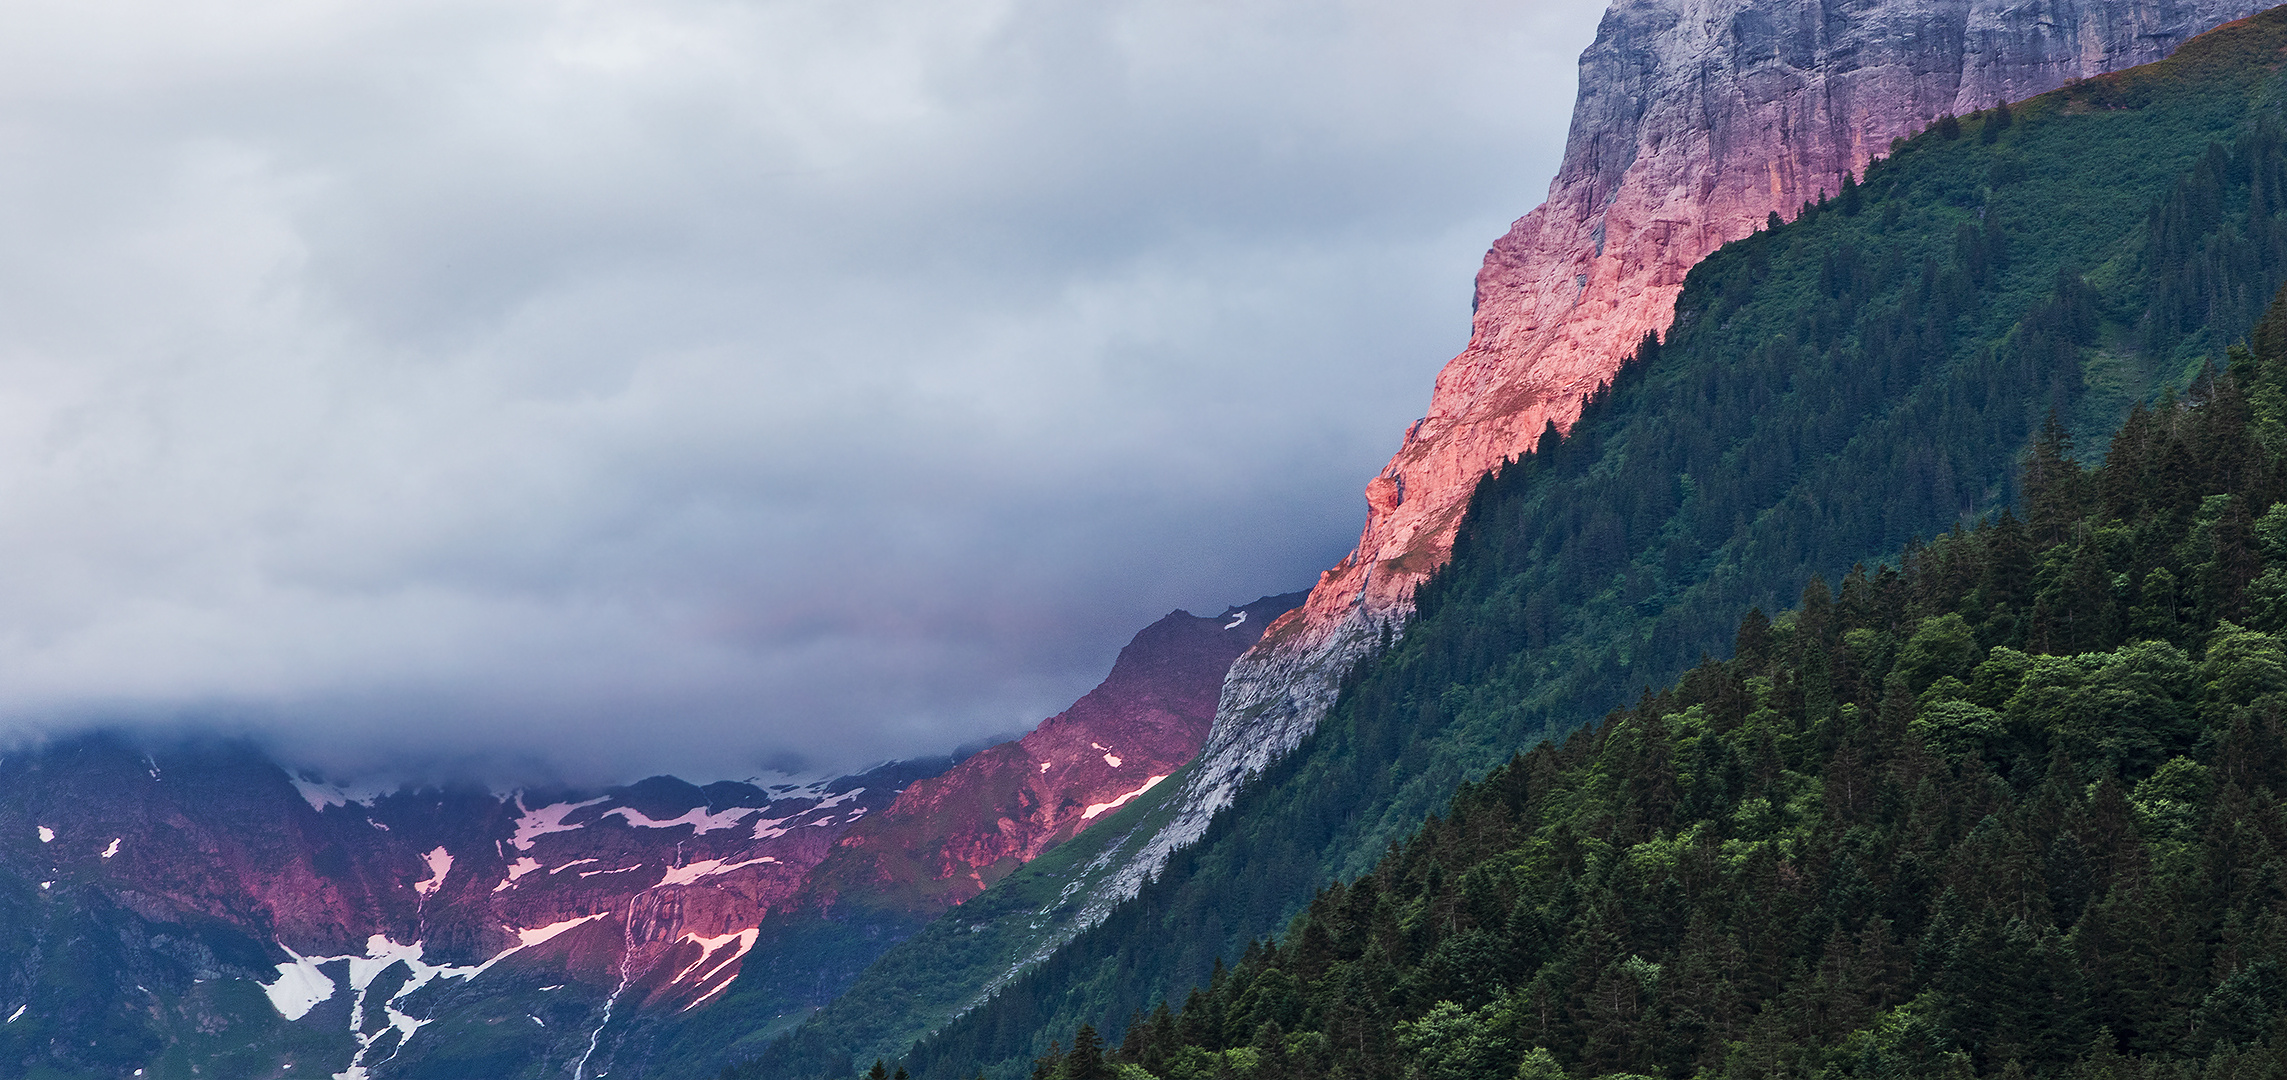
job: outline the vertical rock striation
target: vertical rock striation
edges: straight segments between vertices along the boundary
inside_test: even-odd
[[[1172,850],[1196,839],[1246,776],[1294,747],[1331,706],[1340,676],[1381,630],[1409,615],[1411,591],[1448,558],[1457,527],[1477,480],[1503,460],[1531,451],[1546,429],[1564,430],[1646,334],[1665,330],[1688,269],[1719,247],[1830,192],[1891,143],[1945,115],[2044,93],[2071,80],[2162,59],[2186,38],[2269,5],[2237,0],[1615,0],[1580,63],[1579,89],[1564,161],[1545,201],[1493,244],[1477,277],[1472,341],[1437,377],[1427,414],[1408,428],[1396,456],[1365,488],[1368,516],[1356,550],[1323,575],[1304,605],[1280,620],[1231,670],[1208,741],[1181,791],[1176,818],[1096,892],[1094,912],[1133,892]]]

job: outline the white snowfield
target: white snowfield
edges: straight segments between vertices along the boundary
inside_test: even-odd
[[[759,929],[751,928],[745,930],[705,939],[692,932],[686,932],[680,940],[697,943],[703,950],[700,958],[680,971],[670,982],[680,984],[689,979],[694,986],[704,986],[708,981],[725,972],[752,949],[759,936]],[[734,979],[724,978],[678,1011],[689,1011],[727,989]],[[715,953],[734,943],[737,948],[719,960],[715,960]]]
[[[520,791],[513,800],[521,814],[512,843],[521,851],[530,851],[538,837],[553,833],[575,831],[583,826],[564,824],[564,818],[579,809],[607,801],[606,796],[575,803],[556,803],[536,809],[526,809]]]
[[[608,912],[565,920],[543,927],[514,929],[519,942],[479,964],[458,966],[425,964],[423,942],[399,944],[380,934],[369,937],[364,955],[306,957],[280,942],[291,961],[276,965],[280,977],[270,983],[260,984],[275,1009],[289,1022],[300,1020],[317,1005],[331,999],[340,987],[321,967],[345,962],[347,979],[354,994],[349,1028],[359,1047],[345,1071],[334,1074],[337,1080],[362,1080],[369,1075],[367,1058],[384,1034],[393,1031],[399,1034],[394,1050],[377,1065],[392,1059],[428,1020],[416,1018],[399,1008],[399,1003],[437,979],[474,979],[508,956],[546,942],[575,927],[608,916]],[[368,989],[381,974],[402,963],[410,977],[381,1004],[387,1023],[370,1032],[363,1031]]]
[[[668,870],[658,886],[685,885],[694,883],[702,878],[727,873],[748,866],[778,862],[774,857],[764,856],[757,858],[733,863],[723,859],[711,859],[701,860]]]
[[[1128,792],[1109,802],[1092,804],[1087,807],[1081,816],[1083,820],[1090,820],[1102,813],[1120,808],[1133,799],[1147,792],[1168,777],[1165,775],[1156,775],[1150,777],[1143,785],[1136,789]]]
[[[440,889],[454,862],[453,857],[446,848],[439,846],[423,857],[431,872],[431,876],[414,884],[413,888],[424,900],[435,893]]]
[[[702,805],[674,819],[661,820],[653,819],[634,809],[622,807],[604,811],[603,817],[618,815],[629,824],[638,827],[660,829],[689,825],[694,827],[694,836],[715,830],[735,828],[745,816],[761,812],[762,808],[756,807],[734,808],[711,814]]]
[[[785,823],[792,822],[800,814],[779,818],[763,818],[756,821],[751,837],[758,840],[776,838],[790,832],[791,828]]]
[[[536,860],[526,855],[506,868],[507,876],[492,889],[496,893],[512,887],[516,881],[527,874],[540,870],[543,866]]]

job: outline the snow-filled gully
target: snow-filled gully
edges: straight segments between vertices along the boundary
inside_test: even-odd
[[[424,942],[398,943],[379,933],[369,938],[363,955],[303,956],[281,942],[291,961],[277,965],[278,979],[260,984],[274,1008],[289,1022],[297,1021],[340,991],[334,977],[322,970],[325,965],[346,963],[353,997],[349,1027],[357,1048],[345,1070],[333,1074],[334,1080],[372,1080],[372,1070],[393,1061],[429,1019],[412,1016],[404,1007],[413,993],[440,979],[474,979],[512,954],[542,944],[582,924],[610,917],[620,909],[611,910],[534,928],[515,930],[518,943],[475,965],[437,965],[423,962]],[[699,994],[678,1011],[694,1009],[730,987],[737,964],[755,947],[760,930],[749,927],[710,938],[686,930],[675,942],[697,945],[701,954],[666,981],[670,985],[687,985]],[[619,981],[606,1000],[575,1069],[574,1080],[586,1080],[586,1069],[614,1015],[617,1004],[638,975],[633,966],[638,949],[633,937],[633,919],[623,919]],[[636,899],[656,889],[685,885],[750,866],[778,861],[765,856],[741,861],[705,859],[669,870],[660,882],[628,898],[631,913]],[[382,975],[401,963],[409,973],[404,982],[378,1002],[386,1022],[371,1032],[365,1030],[371,990]],[[424,900],[449,871],[449,858],[430,859],[433,877],[422,892]],[[373,1059],[391,1033],[396,1035],[385,1057]]]
[[[280,943],[292,960],[278,965],[279,979],[261,985],[273,1006],[289,1022],[299,1020],[317,1005],[332,998],[339,988],[322,966],[346,961],[353,998],[349,1030],[358,1047],[346,1069],[333,1075],[336,1080],[370,1080],[368,1059],[384,1036],[394,1031],[397,1036],[392,1050],[376,1066],[394,1059],[427,1020],[415,1018],[397,1006],[412,994],[437,978],[473,979],[511,954],[545,942],[583,923],[606,917],[606,912],[535,928],[517,929],[518,943],[479,964],[458,966],[423,963],[424,945],[419,941],[401,945],[380,934],[369,937],[365,954],[307,958]],[[364,1030],[369,991],[379,976],[401,963],[408,969],[408,979],[380,1003],[387,1023],[370,1034]]]
[[[734,854],[683,862],[678,856],[651,886],[637,888],[605,911],[527,930],[510,927],[517,942],[480,963],[448,966],[424,962],[424,942],[399,943],[380,933],[369,938],[362,954],[307,957],[280,943],[290,960],[277,965],[277,978],[259,984],[283,1019],[295,1023],[340,992],[341,977],[323,969],[344,964],[351,994],[350,1031],[356,1048],[344,1071],[332,1074],[336,1080],[373,1080],[373,1072],[397,1058],[430,1018],[416,1017],[413,995],[441,979],[473,980],[509,956],[589,922],[619,916],[623,940],[617,983],[605,999],[574,1067],[574,1080],[585,1080],[626,991],[667,957],[634,940],[642,898],[656,890],[693,886],[719,875],[780,861],[771,855],[741,858]],[[767,840],[801,827],[831,824],[834,810],[859,798],[864,788],[829,795],[819,790],[816,804],[784,817],[767,817],[762,807],[737,807],[711,812],[704,806],[663,821],[629,808],[610,808],[583,822],[568,821],[575,813],[607,801],[601,798],[531,807],[516,793],[514,833],[494,847],[507,864],[502,878],[488,889],[493,895],[574,871],[582,879],[644,871],[644,863],[619,867],[592,856],[550,866],[533,852],[540,837],[581,830],[613,816],[636,829],[691,828],[693,837],[718,830],[750,829],[753,840]],[[694,1009],[728,990],[743,959],[757,944],[759,929],[750,927],[706,937],[687,929],[667,945],[671,953],[694,946],[699,952],[662,985],[690,998],[678,1011]],[[427,875],[410,884],[418,907],[443,900],[449,878],[457,894],[470,885],[453,877],[457,859],[440,845],[418,857]],[[357,800],[341,790],[304,783],[302,792],[317,812]],[[402,964],[407,975],[391,989],[387,974]],[[372,1009],[380,1010],[379,1024],[366,1031]],[[1088,815],[1126,803],[1132,793]],[[51,840],[53,832],[42,827],[40,839]],[[104,857],[118,853],[115,841]],[[536,1026],[550,1026],[535,1015]]]

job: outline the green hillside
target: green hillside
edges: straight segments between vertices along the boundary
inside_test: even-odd
[[[1162,1078],[1473,1077],[2277,1077],[2287,1069],[2287,572],[2287,292],[2244,352],[2181,400],[2134,414],[2093,473],[2067,459],[2061,430],[2044,439],[2027,468],[2028,521],[2005,514],[1908,552],[1898,568],[1850,575],[1836,595],[1815,578],[1796,609],[1773,622],[1754,610],[1737,629],[1734,659],[1700,664],[1668,690],[1495,770],[1357,880],[1323,889],[1278,942],[1254,945],[1181,1004],[1133,1020],[1112,1059]],[[1042,1066],[1068,1080],[1109,1075],[1089,1030]]]
[[[1816,574],[1833,576],[2017,501],[2016,466],[2043,418],[2053,412],[2091,445],[2159,385],[2187,383],[2202,357],[2244,334],[2287,268],[2287,142],[2279,135],[2278,74],[2287,17],[2275,12],[2196,39],[2168,61],[1939,126],[1904,145],[1830,202],[1722,250],[1691,273],[1668,341],[1645,348],[1572,430],[1482,484],[1450,567],[1426,587],[1406,635],[1356,674],[1319,732],[1256,783],[1141,896],[913,1051],[907,1062],[918,1076],[1023,1075],[1054,1033],[1118,1019],[1211,978],[1214,963],[1285,925],[1321,885],[1362,874],[1466,780],[1678,677],[1707,653],[1726,654],[1741,611],[1776,610]],[[846,995],[748,1070],[758,1076],[829,1076],[885,1050],[880,1034],[945,1018],[905,1015],[911,972],[932,972],[932,1001],[962,1001],[1004,969],[949,963],[963,931],[945,919],[894,951]],[[1054,893],[1048,878],[1023,870],[996,889]]]

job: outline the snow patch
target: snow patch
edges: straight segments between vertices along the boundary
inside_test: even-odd
[[[563,933],[582,924],[607,917],[609,911],[562,921],[541,927],[517,930],[520,944],[515,948],[528,948],[542,944]],[[563,984],[542,988],[548,990],[560,989]]]
[[[400,944],[379,933],[370,937],[363,955],[306,958],[281,944],[293,962],[277,965],[281,977],[274,983],[260,984],[276,1009],[290,1022],[303,1018],[315,1005],[331,998],[339,987],[319,969],[322,964],[347,961],[354,998],[349,1027],[358,1048],[345,1071],[333,1074],[337,1080],[366,1080],[370,1075],[366,1060],[386,1034],[396,1033],[396,1047],[385,1061],[393,1059],[420,1028],[432,1021],[412,1016],[398,1005],[423,987],[439,979],[473,980],[511,954],[544,942],[577,925],[608,916],[608,912],[567,920],[544,927],[516,930],[519,942],[477,965],[452,966],[424,963],[424,942]],[[364,1031],[368,991],[380,974],[401,963],[410,975],[383,1003],[385,1024],[370,1032]]]
[[[16,1010],[9,1015],[5,1023],[13,1023],[22,1016],[28,1007],[28,1004],[19,1006]]]
[[[423,857],[431,872],[431,877],[415,883],[414,889],[424,899],[436,893],[441,887],[453,864],[453,857],[443,846],[439,846]]]
[[[279,977],[274,983],[260,984],[276,1010],[289,1022],[299,1020],[316,1005],[331,998],[337,988],[332,979],[319,970],[319,964],[329,962],[328,958],[310,958],[299,955],[290,948],[285,948],[292,961],[276,965]]]
[[[759,929],[751,929],[711,938],[703,938],[688,932],[679,940],[695,942],[703,949],[700,958],[677,974],[669,983],[679,983],[694,976],[693,985],[704,986],[727,972],[752,949],[759,935]],[[696,1007],[727,988],[734,979],[724,978],[679,1011],[686,1011]],[[719,961],[714,959],[716,953],[735,942],[737,948]]]
[[[100,854],[101,858],[107,860],[113,857],[119,852],[122,842],[121,838],[114,838],[104,850]]]
[[[606,801],[606,796],[575,803],[556,803],[536,809],[524,808],[522,794],[518,793],[514,802],[520,813],[512,843],[521,851],[530,851],[538,837],[553,833],[573,831],[583,826],[564,824],[564,819],[577,810]]]
[[[639,863],[626,867],[606,870],[586,871],[581,872],[579,876],[584,879],[590,877],[607,874],[615,874],[640,869],[643,864]]]
[[[1116,769],[1122,766],[1123,759],[1116,755],[1109,753],[1104,753],[1103,759],[1109,767]]]
[[[747,866],[778,862],[774,857],[765,856],[736,863],[727,863],[721,859],[702,860],[669,870],[657,886],[682,885],[691,884],[702,878],[730,872]]]
[[[601,859],[590,857],[571,861],[556,867],[548,871],[551,876],[572,867],[592,863],[599,862]]]
[[[752,836],[753,839],[770,839],[785,835],[790,829],[784,825],[799,814],[781,818],[757,819]]]
[[[527,856],[519,859],[514,863],[507,867],[507,877],[494,886],[493,892],[497,893],[511,887],[519,879],[523,876],[541,869],[541,865],[538,861]]]
[[[711,815],[703,805],[676,818],[665,820],[653,819],[635,809],[622,807],[606,811],[601,817],[619,815],[632,826],[659,829],[690,825],[694,827],[694,836],[714,830],[734,828],[746,815],[758,813],[763,808],[753,807],[732,808]]]
[[[37,835],[42,843],[52,843],[56,837],[55,831],[51,828],[44,825],[37,826]]]
[[[1221,629],[1228,630],[1234,629],[1245,623],[1248,616],[1246,611],[1240,611],[1232,621],[1224,625]]]
[[[1092,804],[1086,808],[1081,816],[1083,820],[1088,820],[1102,813],[1120,808],[1134,798],[1143,794],[1165,779],[1166,775],[1156,775],[1149,778],[1141,787],[1120,796],[1116,799],[1105,803]]]
[[[1047,773],[1053,765],[1053,762],[1044,761],[1040,765],[1039,772],[1043,774]]]
[[[805,812],[812,812],[830,809],[847,803],[855,799],[868,789],[859,787],[843,793],[825,798]]]

